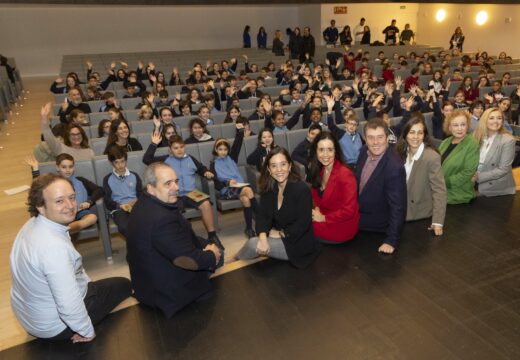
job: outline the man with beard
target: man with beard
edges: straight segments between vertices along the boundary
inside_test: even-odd
[[[310,29],[307,25],[306,27],[304,27],[303,39],[302,50],[300,56],[300,63],[308,62],[312,62],[315,52],[315,41],[314,37],[310,34]]]
[[[60,122],[67,124],[68,122],[67,117],[73,109],[78,109],[82,111],[86,114],[90,114],[92,112],[90,106],[86,103],[82,102],[82,98],[80,90],[77,88],[72,88],[68,93],[67,97],[64,101],[62,105],[58,114],[60,118]]]

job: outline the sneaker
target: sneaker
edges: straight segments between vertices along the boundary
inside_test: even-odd
[[[208,239],[209,242],[215,244],[221,251],[225,250],[224,246],[223,245],[217,235],[216,234],[211,236]]]
[[[255,231],[252,229],[245,229],[245,234],[248,239],[252,238],[257,236]]]

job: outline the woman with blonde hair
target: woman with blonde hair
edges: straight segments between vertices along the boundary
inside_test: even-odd
[[[456,109],[444,120],[443,128],[448,137],[440,144],[439,149],[441,156],[442,169],[444,174],[446,186],[448,193],[448,204],[455,204],[468,203],[475,197],[474,186],[474,177],[479,161],[479,147],[477,141],[469,133],[471,126],[471,117],[468,111]]]
[[[499,108],[494,107],[486,110],[482,115],[473,136],[479,145],[480,149],[479,163],[477,171],[474,176],[474,179],[478,185],[479,194],[486,196],[496,196],[514,194],[516,193],[516,187],[512,172],[512,165],[515,154],[515,140],[504,127],[504,116],[502,112]]]
[[[146,120],[151,120],[153,116],[153,109],[148,105],[144,105],[140,107],[138,114],[138,119],[139,121]]]

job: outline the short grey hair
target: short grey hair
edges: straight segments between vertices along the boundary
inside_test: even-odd
[[[156,162],[151,164],[145,169],[144,174],[144,179],[143,184],[144,190],[146,190],[148,185],[150,185],[155,187],[157,185],[157,181],[156,170],[157,169],[161,167],[165,167],[170,168],[170,166],[162,162]]]

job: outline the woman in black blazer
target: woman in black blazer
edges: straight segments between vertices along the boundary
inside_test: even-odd
[[[249,239],[236,255],[236,259],[251,259],[260,255],[267,256],[281,260],[289,260],[295,267],[303,268],[311,264],[319,253],[320,245],[314,236],[312,224],[312,199],[309,187],[303,182],[286,149],[276,146],[268,154],[262,167],[259,183],[261,198],[256,220],[257,237]]]

